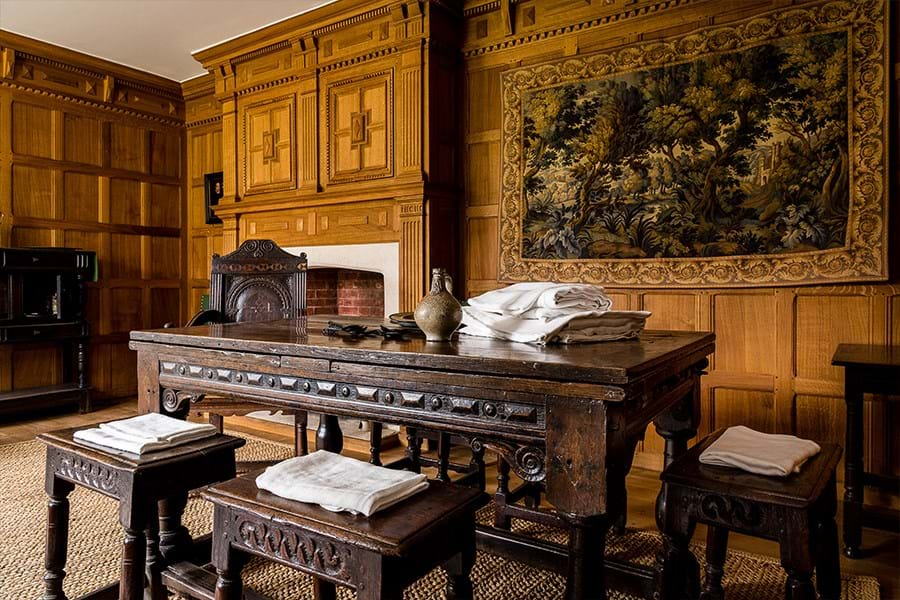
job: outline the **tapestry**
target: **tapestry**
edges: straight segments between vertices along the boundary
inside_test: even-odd
[[[676,284],[768,284],[885,278],[885,166],[886,132],[883,5],[876,3],[835,3],[760,17],[733,27],[700,32],[678,39],[517,70],[504,75],[504,194],[501,217],[501,277],[512,279],[597,279],[609,285]]]

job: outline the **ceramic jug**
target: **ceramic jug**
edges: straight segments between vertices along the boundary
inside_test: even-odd
[[[450,284],[450,277],[444,268],[433,268],[432,273],[432,279],[430,291],[419,303],[414,314],[415,321],[419,328],[425,333],[427,341],[448,341],[462,320],[462,307],[448,288]]]

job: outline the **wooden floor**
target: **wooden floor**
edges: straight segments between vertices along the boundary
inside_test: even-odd
[[[882,600],[900,600],[900,536],[866,528],[863,535],[866,557],[858,560],[841,559],[842,572],[876,577],[881,584]],[[31,440],[39,433],[56,429],[79,426],[136,415],[136,402],[132,400],[99,409],[83,416],[73,412],[46,413],[17,419],[0,420],[0,444]],[[629,502],[628,527],[634,529],[655,529],[654,504],[659,487],[658,474],[648,470],[634,469],[628,480]],[[226,418],[226,427],[275,441],[293,443],[292,429],[284,425],[240,417]],[[729,539],[729,548],[778,558],[778,546],[774,543],[733,534]],[[348,443],[347,452],[364,458],[368,444]],[[385,459],[402,453],[402,447],[386,451]],[[694,539],[702,540],[705,536],[705,529],[699,526]],[[488,471],[489,484],[494,473]]]

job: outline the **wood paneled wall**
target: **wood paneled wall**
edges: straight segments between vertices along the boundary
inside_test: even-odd
[[[187,144],[186,155],[186,193],[187,203],[185,232],[187,241],[186,264],[186,299],[182,319],[183,323],[201,309],[201,296],[208,293],[212,254],[222,254],[222,224],[206,224],[204,174],[222,172],[222,138],[221,109],[214,95],[214,77],[204,76],[186,82],[182,85],[185,100]]]
[[[900,345],[900,286],[895,284],[828,287],[800,287],[749,289],[684,289],[662,290],[617,289],[612,281],[609,286],[618,308],[652,310],[648,327],[658,329],[711,330],[717,333],[717,349],[703,387],[703,432],[739,423],[770,432],[789,432],[813,439],[843,441],[844,419],[842,371],[829,363],[837,343],[851,342]],[[501,173],[501,73],[508,68],[646,41],[748,17],[766,11],[784,9],[790,2],[767,0],[676,2],[610,0],[601,6],[581,0],[502,1],[465,3],[464,74],[464,252],[466,294],[470,296],[504,285],[498,279],[498,226]],[[900,414],[891,414],[885,406],[867,407],[868,443],[867,459],[874,470],[900,472],[900,444],[891,443],[887,432],[900,430]],[[651,427],[636,463],[660,468],[662,443]],[[898,219],[896,208],[892,212],[896,232]]]
[[[183,201],[182,174],[184,159],[183,104],[180,87],[173,82],[5,32],[0,34],[0,246],[64,246],[85,248],[97,252],[99,281],[88,285],[88,312],[92,333],[89,359],[90,379],[96,397],[128,396],[136,391],[135,357],[127,348],[128,331],[180,320],[183,253],[181,231]],[[0,392],[58,382],[61,372],[61,355],[55,346],[0,347]]]

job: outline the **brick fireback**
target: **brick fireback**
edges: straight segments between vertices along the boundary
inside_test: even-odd
[[[331,268],[313,268],[307,272],[307,297],[308,311],[310,315],[331,314],[329,315],[384,317],[384,277],[379,273],[349,269]]]

